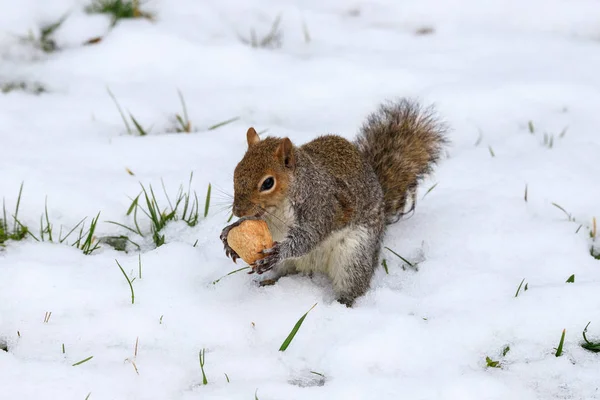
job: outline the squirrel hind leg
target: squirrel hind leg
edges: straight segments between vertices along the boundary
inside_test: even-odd
[[[344,229],[336,246],[333,250],[329,262],[328,274],[332,280],[335,293],[338,302],[351,308],[354,303],[355,299],[365,294],[370,287],[370,283],[376,267],[380,249],[379,242],[380,231],[370,227],[361,226],[350,229]]]

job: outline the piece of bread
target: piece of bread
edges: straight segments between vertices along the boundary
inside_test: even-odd
[[[226,240],[229,245],[246,263],[251,264],[257,260],[265,257],[262,251],[273,246],[272,236],[265,221],[261,220],[246,220],[239,225],[231,229]]]

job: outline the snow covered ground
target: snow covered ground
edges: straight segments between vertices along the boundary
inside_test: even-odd
[[[48,215],[56,233],[101,212],[96,236],[130,234],[107,220],[133,225],[126,211],[142,185],[152,185],[164,206],[161,178],[172,197],[194,171],[193,185],[203,210],[207,184],[214,185],[209,215],[192,228],[180,220],[165,227],[166,244],[154,249],[150,238],[133,237],[143,251],[119,252],[105,245],[90,255],[65,244],[27,240],[8,242],[0,254],[0,341],[9,351],[0,351],[0,399],[305,399],[600,399],[600,355],[583,349],[581,332],[589,321],[588,337],[600,342],[600,261],[591,257],[593,217],[600,218],[600,2],[591,0],[472,1],[235,1],[153,0],[145,6],[157,19],[122,20],[109,32],[109,17],[83,13],[84,1],[0,0],[0,86],[23,82],[26,89],[0,93],[0,190],[9,213],[15,208],[20,184],[25,183],[18,216],[37,237],[47,195]],[[232,171],[245,149],[245,130],[250,126],[303,143],[321,133],[338,133],[352,139],[364,117],[384,99],[407,95],[433,104],[452,128],[448,156],[421,189],[419,198],[435,183],[412,217],[390,227],[384,244],[418,265],[418,272],[384,249],[389,275],[380,267],[369,293],[350,310],[336,303],[326,278],[295,276],[281,279],[275,286],[258,287],[255,276],[240,272],[212,282],[238,267],[225,257],[218,236],[228,217],[225,192],[232,194]],[[71,13],[53,36],[59,51],[47,54],[20,38],[61,17],[67,10]],[[239,37],[264,36],[279,12],[283,36],[280,49],[256,49],[243,44]],[[106,86],[150,133],[143,137],[128,134]],[[169,133],[175,113],[182,113],[176,89],[182,90],[195,133]],[[316,302],[287,351],[277,351],[295,323]],[[115,258],[134,281],[135,304]],[[209,385],[203,385],[198,353],[206,348],[204,368]],[[234,117],[239,120],[209,132],[209,126]],[[566,332],[562,357],[555,356],[563,328]],[[500,362],[501,368],[486,368],[486,357]],[[83,41],[104,35],[99,44],[82,46]],[[29,92],[36,83],[46,88],[39,96]],[[149,232],[148,220],[141,215],[141,230]],[[572,222],[553,202],[572,214]],[[574,273],[575,283],[564,282]]]

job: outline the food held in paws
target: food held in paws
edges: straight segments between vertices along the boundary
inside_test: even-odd
[[[265,221],[261,220],[247,220],[230,230],[227,237],[227,243],[246,263],[251,264],[257,260],[265,257],[262,251],[273,246],[272,236]]]

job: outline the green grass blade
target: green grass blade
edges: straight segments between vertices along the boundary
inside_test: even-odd
[[[184,119],[185,123],[186,124],[182,123],[182,127],[189,130],[189,118],[185,101],[182,93],[178,88],[178,94],[183,110]]]
[[[123,224],[113,221],[104,221],[107,223],[113,224],[119,226],[128,230],[132,232],[133,233],[138,234],[139,232]]]
[[[575,276],[574,274],[570,276],[566,281],[566,283],[574,283],[575,281]]]
[[[16,218],[14,215],[12,216],[15,222],[19,225],[22,232],[29,235],[35,240],[38,242],[40,242],[40,241],[29,229]]]
[[[246,269],[251,268],[248,266],[241,268],[230,272],[216,280],[212,282],[214,284],[218,283],[220,280],[235,273],[239,272]],[[197,241],[196,242],[197,244]],[[195,245],[194,246],[195,248]]]
[[[141,196],[141,192],[132,202],[126,214],[128,217],[134,209],[135,208],[138,206],[139,197]]]
[[[231,123],[236,121],[240,119],[239,115],[238,117],[231,118],[227,120],[221,122],[211,126],[208,129],[209,131],[214,130],[223,126]]]
[[[146,136],[147,134],[147,133],[130,112],[129,115],[137,130],[140,136]]]
[[[570,213],[567,212],[564,208],[557,204],[553,202],[551,204],[562,211],[567,217],[570,222],[572,218],[572,217]]]
[[[67,234],[67,235],[61,238],[59,234],[59,243],[63,243],[83,222],[88,218],[86,217],[85,217],[74,226]]]
[[[204,370],[205,360],[205,349],[203,349],[203,350],[199,352],[199,358],[202,375],[202,379],[203,385],[207,385],[208,383],[208,381]]]
[[[121,116],[126,128],[128,134],[132,134],[132,131],[130,126],[116,98],[107,85],[107,90],[110,96],[113,100]]]
[[[204,218],[206,218],[207,217],[210,205],[211,193],[211,184],[209,183],[206,197],[204,213]]]
[[[284,341],[279,349],[279,351],[285,351],[288,347],[294,338],[309,312],[316,307],[317,303],[315,303],[298,321],[295,325],[290,333]]]
[[[91,357],[88,357],[80,361],[73,364],[71,365],[73,366],[77,366],[82,364],[92,359],[93,357],[94,356],[89,356]]]
[[[15,233],[17,230],[17,220],[22,194],[24,182],[22,182],[20,186],[19,193],[17,199],[17,201],[15,211],[13,218],[14,220],[14,224],[13,229]]]
[[[46,230],[48,234],[50,243],[51,242],[53,242],[52,233],[52,229],[50,224],[48,211],[47,206],[47,197],[46,195],[45,202],[45,212],[46,226]]]
[[[131,294],[131,303],[134,304],[135,299],[133,286],[132,285],[131,281],[120,264],[117,260],[115,260],[119,268],[123,274],[126,279],[128,284],[130,288]]]
[[[415,267],[413,264],[397,253],[388,247],[385,247],[385,249],[386,249],[395,255],[408,265],[413,268]]]
[[[564,329],[563,329],[560,341],[557,349],[556,350],[555,356],[558,357],[560,357],[561,356],[563,352],[563,348],[566,330]]]
[[[387,275],[388,273],[389,275],[389,272],[386,259],[383,259],[382,261],[382,265]]]
[[[523,278],[523,279],[519,285],[515,295],[514,297],[516,297],[514,298],[518,297],[520,290],[525,280],[525,278]]]
[[[422,199],[423,199],[439,184],[437,183],[436,183],[432,186],[431,186],[423,196]]]

